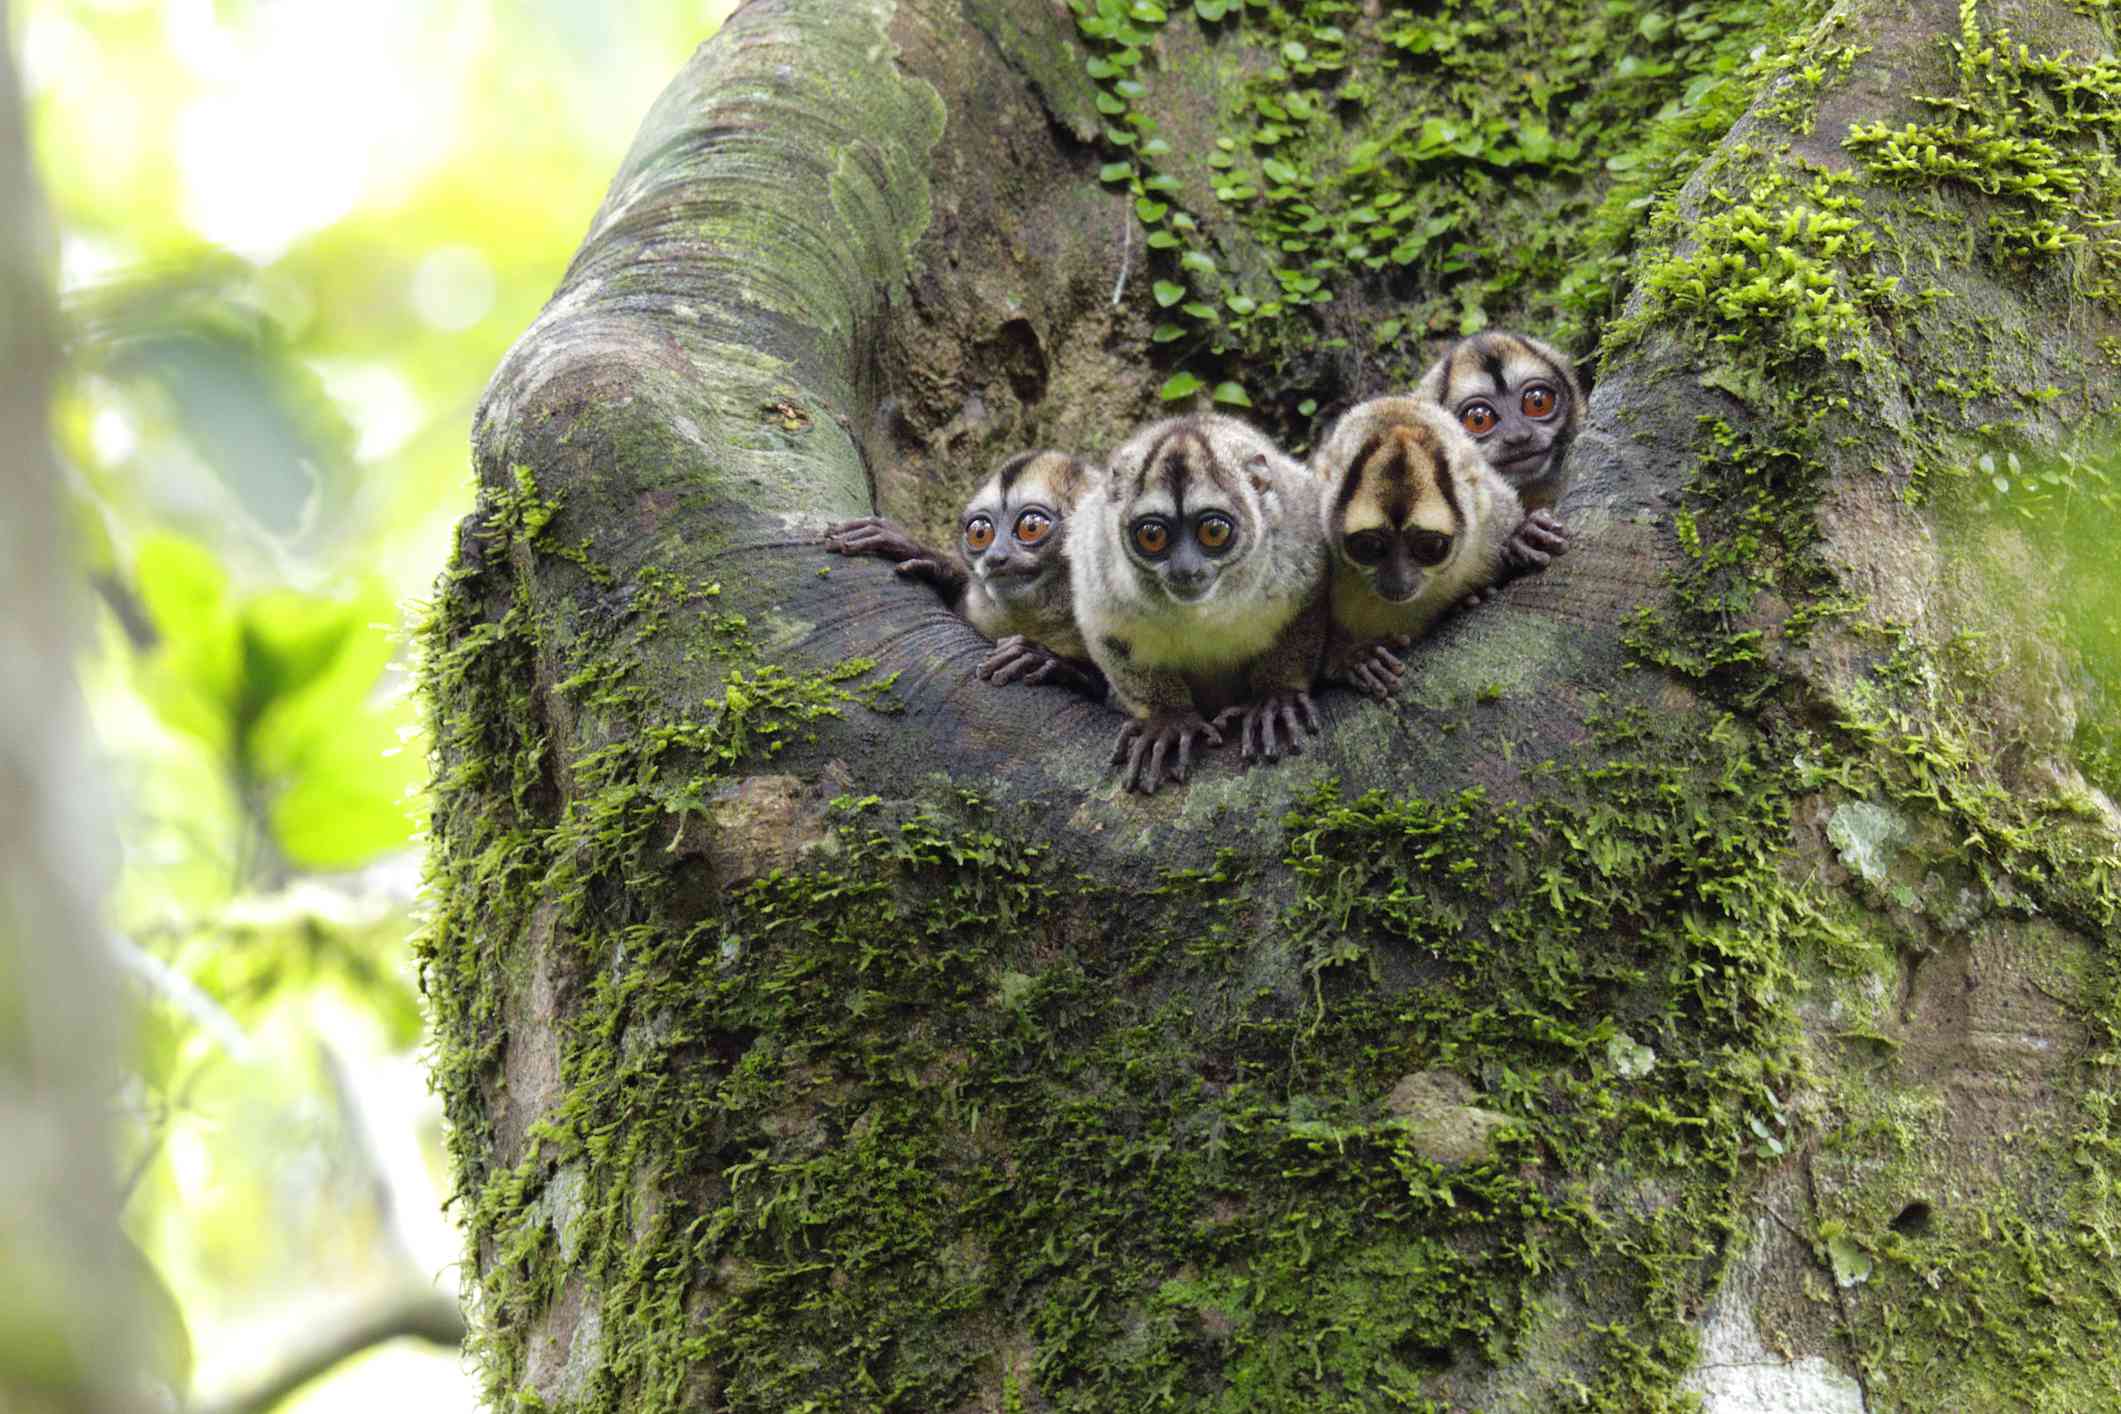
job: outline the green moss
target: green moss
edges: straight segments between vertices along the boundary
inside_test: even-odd
[[[1815,7],[1794,3],[1668,7],[1617,2],[1526,7],[1512,0],[1460,0],[1371,19],[1341,0],[1256,0],[1186,7],[1074,0],[1105,125],[1105,181],[1130,191],[1151,252],[1155,300],[1164,317],[1153,339],[1183,369],[1163,389],[1168,400],[1214,386],[1224,402],[1271,390],[1281,415],[1309,419],[1303,369],[1348,342],[1403,382],[1418,373],[1422,339],[1507,322],[1548,330],[1563,344],[1581,343],[1614,308],[1626,255],[1655,192],[1684,175],[1766,82],[1797,63],[1794,36]],[[1360,286],[1394,296],[1404,312],[1371,328],[1352,330],[1334,315],[1335,294]],[[1180,108],[1158,102],[1164,83],[1230,93],[1219,130],[1197,132]]]
[[[1759,145],[1730,147],[1683,249],[1672,180],[1765,84],[1832,85],[1862,56],[1832,25],[1798,35],[1790,15],[1589,10],[1514,138],[1499,129],[1491,64],[1514,53],[1513,9],[1466,3],[1365,28],[1348,5],[1208,5],[1160,63],[1235,63],[1233,38],[1272,41],[1228,144],[1185,149],[1228,194],[1181,203],[1148,108],[1154,4],[1082,12],[1131,187],[1189,320],[1168,343],[1198,366],[1318,334],[1334,280],[1421,281],[1402,334],[1465,326],[1493,312],[1607,311],[1632,258],[1644,304],[1612,346],[1668,329],[1747,413],[1700,422],[1665,594],[1629,627],[1635,665],[1573,753],[1525,772],[1521,799],[1315,789],[1281,825],[1277,852],[1186,871],[1087,872],[1045,822],[928,781],[811,812],[801,849],[743,860],[726,795],[833,714],[890,710],[866,663],[797,674],[767,663],[717,586],[603,558],[527,470],[488,495],[426,633],[438,768],[431,924],[421,948],[494,1403],[576,1410],[754,1409],[1684,1407],[1695,1320],[1760,1187],[1795,1165],[1815,1178],[1811,1209],[1782,1219],[1813,1248],[1821,1318],[1778,1313],[1905,1408],[2110,1403],[2121,1002],[2120,870],[2093,802],[1998,775],[2030,747],[1995,709],[2014,686],[1974,639],[1939,645],[1863,619],[1821,554],[1820,497],[1874,443],[1847,429],[1895,387],[1891,321],[1947,319],[1891,197]],[[1907,1195],[1945,1193],[1953,1097],[1903,1041],[1918,959],[1978,927],[1997,966],[2053,995],[2084,1041],[1994,1177],[1916,1220]],[[1391,1101],[1405,1077],[1442,1074],[1473,1092],[1483,1141],[1449,1163]],[[521,1067],[501,1016],[543,994],[559,1017],[550,1101],[520,1134],[506,1087]],[[1440,650],[1430,687],[1473,721],[1525,678],[1480,645]],[[1962,422],[1996,401],[2045,406],[1983,342],[1947,395]],[[750,407],[743,457],[785,458],[805,419]],[[1640,91],[1603,98],[1583,75],[1641,51]],[[545,574],[598,590],[540,620],[529,589]],[[1248,387],[1302,409],[1307,385],[1267,364]],[[1504,246],[1536,206],[1556,243]],[[1940,462],[1949,450],[1926,407],[1911,418]],[[1373,151],[1333,146],[1329,108]],[[1829,690],[1804,655],[1840,654]],[[886,200],[849,178],[832,201]],[[1218,801],[1197,783],[1189,824]]]
[[[1787,957],[1833,941],[1775,868],[1794,785],[1755,732],[1726,717],[1703,731],[1623,713],[1604,726],[1596,764],[1551,768],[1536,806],[1319,792],[1285,825],[1286,856],[1271,874],[1223,863],[1126,889],[1079,876],[968,798],[947,812],[842,803],[829,867],[771,875],[714,895],[670,854],[717,780],[848,690],[733,663],[707,718],[623,732],[569,764],[576,801],[553,822],[501,837],[460,774],[443,787],[444,905],[423,947],[470,1222],[482,1261],[484,1346],[493,1393],[527,1392],[526,1348],[573,1282],[600,1294],[574,1335],[583,1369],[565,1408],[941,1408],[1015,1381],[1063,1409],[1136,1407],[1205,1383],[1234,1408],[1442,1407],[1451,1389],[1516,1354],[1564,1270],[1611,1323],[1540,1379],[1615,1409],[1666,1408],[1692,1345],[1684,1312],[1713,1275],[1736,1179],[1794,1079]],[[541,926],[524,913],[534,880],[582,996],[560,1045],[561,1094],[512,1170],[486,1170],[498,998],[518,980],[489,947]],[[534,714],[508,680],[524,649],[512,611],[483,633],[468,618],[502,577],[454,575],[436,616],[432,693],[456,712],[482,692],[481,719],[529,735]],[[1510,1123],[1484,1161],[1439,1164],[1385,1104],[1400,1076],[1434,1069],[1466,1076]],[[623,676],[581,675],[564,690],[616,713],[634,703]],[[710,650],[742,657],[742,626],[709,613],[685,616]],[[712,591],[642,584],[636,603],[711,607]],[[532,740],[469,742],[460,732],[445,751],[537,759]],[[520,545],[555,532],[557,508],[531,532],[514,509],[495,513]],[[999,1370],[985,1352],[1017,1344],[1034,1353],[1023,1370]],[[1642,1184],[1671,1195],[1648,1214],[1624,1196]]]
[[[1852,126],[1844,146],[1861,156],[1870,175],[1888,183],[1972,192],[1993,199],[1986,204],[1987,258],[2001,268],[2040,262],[2067,262],[2073,287],[2086,298],[2121,310],[2121,238],[2112,233],[2121,210],[2121,173],[2111,147],[2121,131],[2121,61],[2068,54],[2036,55],[2004,28],[1982,29],[1973,0],[1965,0],[1959,35],[1944,41],[1954,58],[1955,92],[1920,98],[1938,117],[1892,129],[1882,122]]]

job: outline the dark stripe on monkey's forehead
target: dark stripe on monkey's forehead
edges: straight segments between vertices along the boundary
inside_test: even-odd
[[[1511,363],[1529,361],[1536,364],[1558,383],[1572,385],[1568,371],[1527,340],[1503,331],[1488,331],[1463,340],[1452,350],[1450,366],[1452,375],[1445,393],[1453,401],[1463,391],[1460,379],[1471,379],[1477,370],[1485,373],[1497,395],[1510,392],[1507,370]]]
[[[1372,494],[1390,523],[1396,526],[1404,523],[1411,511],[1414,495],[1414,452],[1403,429],[1395,427],[1387,431],[1378,452],[1366,463],[1364,475],[1372,487]]]
[[[1061,509],[1072,509],[1089,483],[1090,468],[1082,459],[1067,453],[1049,449],[1037,449],[1011,457],[995,474],[1000,495],[1006,500],[1017,485],[1024,484],[1027,490],[1044,489]]]
[[[1146,493],[1153,479],[1160,480],[1174,507],[1183,510],[1185,486],[1197,478],[1218,482],[1216,458],[1197,419],[1185,418],[1177,421],[1150,445],[1135,473],[1131,499],[1138,500]]]
[[[1386,434],[1385,430],[1378,430],[1367,437],[1347,463],[1336,492],[1334,506],[1336,519],[1343,519],[1363,482],[1364,470],[1376,454]]]
[[[1037,449],[1016,453],[1000,465],[994,477],[1000,491],[1005,496],[1013,487],[1024,471],[1044,453]]]
[[[1072,509],[1090,487],[1093,477],[1093,470],[1089,463],[1077,456],[1055,452],[1047,454],[1055,459],[1049,472],[1057,498],[1065,508]]]
[[[1405,526],[1421,496],[1424,481],[1435,486],[1456,517],[1462,515],[1444,449],[1432,431],[1418,423],[1392,422],[1374,432],[1361,446],[1344,475],[1336,497],[1336,516],[1343,519],[1359,492],[1367,488],[1368,497],[1393,526]]]

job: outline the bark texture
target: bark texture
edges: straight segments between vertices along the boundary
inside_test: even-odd
[[[2108,407],[2117,342],[2112,20],[2105,6],[1793,5],[1671,17],[1314,5],[1077,8],[1042,0],[752,0],[659,100],[555,299],[497,372],[474,431],[481,498],[439,592],[427,642],[436,737],[435,920],[423,946],[492,1396],[554,1409],[1660,1408],[2097,1406],[2121,1398],[2113,1268],[2116,811],[2073,760],[2099,688],[2058,628],[2071,572],[1954,503],[1954,472],[2003,431],[2036,444]],[[1571,554],[1427,640],[1397,709],[1327,694],[1325,737],[1297,761],[1245,772],[1227,751],[1152,801],[1119,794],[1105,765],[1118,719],[1068,693],[981,684],[978,635],[886,566],[821,554],[822,526],[877,507],[939,534],[992,462],[1031,444],[1103,452],[1158,408],[1171,348],[1293,441],[1336,404],[1408,382],[1439,334],[1487,318],[1599,342],[1604,354],[1566,498]],[[1329,306],[1283,275],[1312,217],[1387,228],[1426,202],[1394,270],[1356,233],[1303,257],[1338,272]],[[1474,52],[1546,25],[1578,37],[1500,118]],[[1344,88],[1365,62],[1409,85],[1410,118]],[[1533,139],[1531,113],[1567,110],[1583,130]],[[1337,94],[1326,119],[1285,100],[1308,84]]]

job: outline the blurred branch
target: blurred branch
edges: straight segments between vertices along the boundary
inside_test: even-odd
[[[92,574],[90,582],[121,627],[134,650],[141,653],[151,652],[158,644],[160,637],[144,605],[130,586],[113,573]]]
[[[213,1038],[231,1058],[242,1063],[254,1059],[251,1041],[233,1016],[185,974],[143,949],[123,934],[111,932],[106,934],[112,954],[124,969],[147,984],[156,993],[188,1016],[200,1029]]]
[[[221,1398],[191,1405],[191,1414],[265,1414],[304,1385],[369,1349],[402,1337],[412,1337],[453,1350],[460,1347],[468,1330],[456,1300],[436,1292],[422,1291],[371,1300],[352,1307],[308,1343],[294,1348],[281,1366],[249,1388]]]

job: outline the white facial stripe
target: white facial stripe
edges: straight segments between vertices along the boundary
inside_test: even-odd
[[[1499,397],[1484,359],[1496,350],[1469,346],[1459,350],[1450,365],[1444,404],[1455,409],[1469,399]],[[1510,391],[1517,392],[1529,381],[1545,381],[1565,396],[1569,381],[1559,368],[1529,348],[1518,344],[1513,339],[1502,352],[1502,370]]]
[[[1527,382],[1544,381],[1559,387],[1563,381],[1556,370],[1545,360],[1527,354],[1505,361],[1504,373],[1512,389],[1521,389]]]
[[[1374,502],[1359,499],[1348,507],[1342,523],[1342,532],[1344,536],[1367,530],[1380,530],[1391,534],[1392,529],[1379,507]]]

